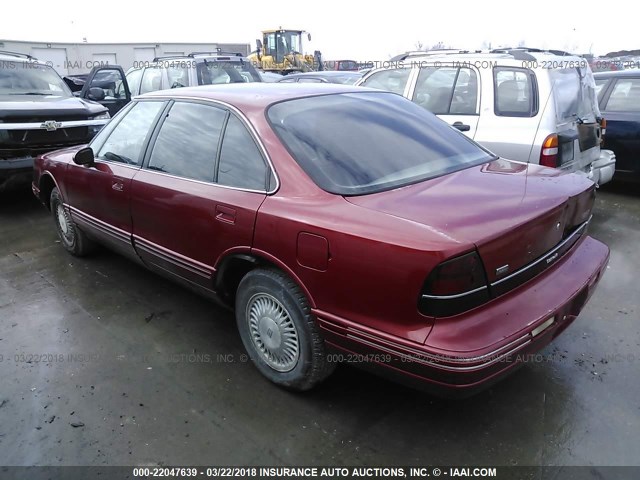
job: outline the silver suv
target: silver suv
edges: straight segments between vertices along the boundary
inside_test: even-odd
[[[410,55],[373,70],[363,77],[356,85],[388,90],[402,95],[430,111],[499,156],[517,161],[537,163],[574,172],[582,172],[598,184],[609,183],[615,170],[615,155],[610,150],[601,150],[602,130],[593,75],[585,59],[556,51],[544,51],[533,49],[508,49],[483,53],[460,52],[435,55],[431,52],[422,56]]]
[[[126,78],[132,96],[153,91],[180,87],[227,83],[262,82],[262,79],[258,72],[247,58],[235,53],[228,54],[222,53],[195,53],[184,56],[176,56],[155,58],[153,62],[139,62],[126,72]]]

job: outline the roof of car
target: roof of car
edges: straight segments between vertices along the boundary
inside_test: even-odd
[[[175,98],[180,97],[198,99],[210,99],[225,102],[242,110],[246,109],[263,108],[282,100],[327,94],[352,93],[367,91],[381,92],[379,90],[336,84],[314,84],[252,82],[248,83],[211,85],[156,91],[145,94],[136,98],[142,99],[159,97],[164,98]]]
[[[622,77],[640,77],[640,69],[631,69],[627,70],[607,71],[595,72],[594,75],[595,78]]]
[[[282,77],[285,78],[292,78],[292,77],[296,78],[301,77],[329,77],[349,75],[359,75],[359,72],[349,71],[340,71],[330,70],[328,71],[320,71],[291,74]]]

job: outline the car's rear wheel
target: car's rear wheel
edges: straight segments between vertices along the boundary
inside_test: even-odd
[[[51,191],[50,201],[50,205],[59,239],[64,248],[72,254],[76,256],[83,256],[88,254],[94,249],[95,245],[75,224],[67,208],[65,208],[59,190],[55,188]]]
[[[327,361],[327,348],[321,336],[305,296],[296,283],[280,271],[271,269],[257,269],[248,273],[240,283],[236,297],[236,318],[241,338],[250,357],[261,373],[274,383],[287,388],[300,391],[311,389],[332,373],[336,365]]]

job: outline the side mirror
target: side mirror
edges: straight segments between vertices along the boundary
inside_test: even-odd
[[[104,100],[105,96],[105,93],[103,89],[98,87],[91,87],[88,92],[88,99],[96,101],[100,101]]]
[[[81,165],[90,166],[95,163],[94,153],[91,147],[86,147],[81,149],[74,155],[73,159],[75,164]]]
[[[257,50],[261,50],[263,46],[261,41],[260,39],[256,39],[256,42]]]

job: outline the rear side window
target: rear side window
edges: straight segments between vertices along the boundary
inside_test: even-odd
[[[632,79],[618,79],[615,84],[606,105],[605,110],[609,111],[624,112],[640,112],[640,78],[634,78]]]
[[[384,90],[403,95],[411,70],[407,68],[402,69],[387,69],[376,72],[363,81],[362,86]]]
[[[177,102],[172,107],[163,123],[155,143],[148,166],[149,170],[154,170],[186,178],[209,182],[214,182],[215,162],[220,136],[226,116],[225,110],[211,106],[193,103]]]
[[[97,153],[96,158],[104,160],[138,166],[142,164],[142,148],[150,129],[155,122],[157,116],[164,104],[163,102],[155,101],[156,102],[141,101],[134,105],[117,124],[113,129],[108,137]]]
[[[267,182],[267,168],[262,156],[249,131],[237,117],[230,115],[225,131],[221,149],[217,178],[217,183],[228,186],[254,190],[265,191],[265,186]]]
[[[420,70],[413,97],[413,101],[417,104],[436,114],[477,114],[478,85],[476,73],[472,69],[451,67],[428,67]]]
[[[142,69],[131,70],[126,76],[126,78],[130,91],[131,95],[138,95],[143,72]]]
[[[599,101],[601,101],[605,90],[605,86],[608,84],[609,80],[610,79],[603,78],[599,79],[595,79],[595,91]]]
[[[171,65],[167,67],[167,72],[168,82],[169,88],[174,88],[185,87],[190,85],[189,80],[189,71],[188,67],[184,65],[179,62],[176,62],[175,65]]]
[[[494,68],[494,97],[495,95],[494,111],[497,116],[520,117],[534,117],[537,113],[537,90],[533,74],[530,70],[514,68]]]

